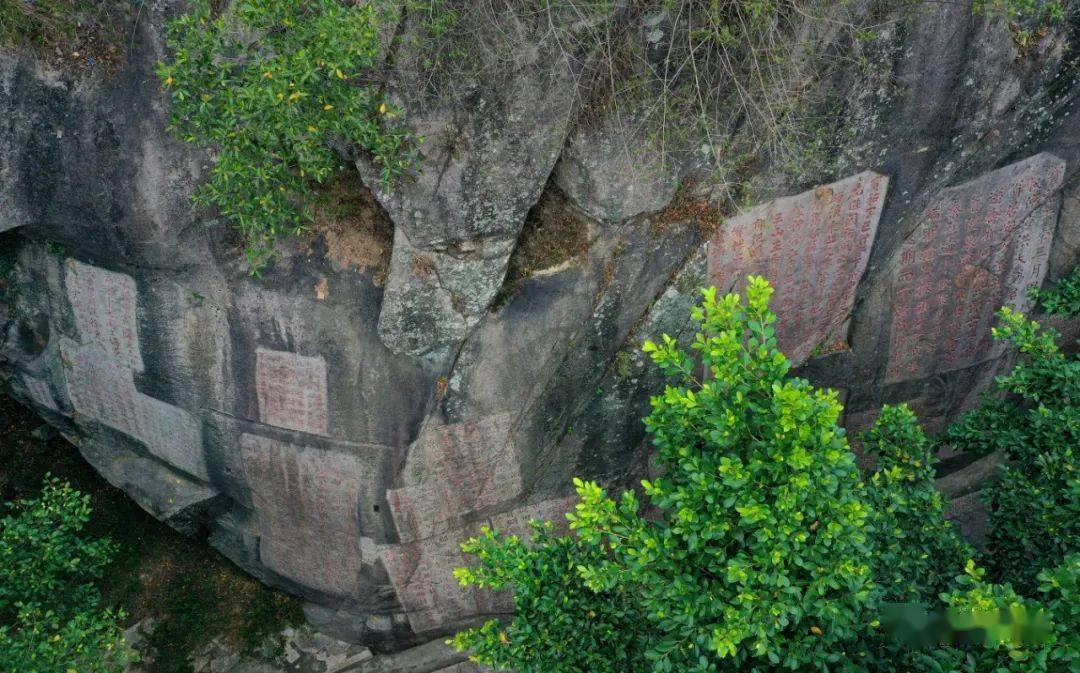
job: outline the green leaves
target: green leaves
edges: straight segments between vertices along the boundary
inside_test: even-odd
[[[867,493],[873,512],[872,518],[874,551],[872,566],[883,601],[933,604],[940,594],[952,588],[956,572],[975,551],[962,539],[952,523],[944,519],[944,502],[933,486],[935,460],[932,449],[917,422],[914,414],[905,404],[897,407],[885,406],[875,425],[863,435],[865,450],[877,458],[878,469],[868,480]]]
[[[550,566],[559,570],[552,581],[595,599],[626,601],[636,618],[624,634],[644,656],[627,665],[608,661],[596,668],[553,668],[552,640],[533,641],[533,649],[507,660],[491,656],[496,643],[473,635],[458,641],[459,646],[479,648],[478,660],[520,670],[629,671],[709,671],[758,668],[824,669],[845,658],[839,652],[863,630],[872,597],[867,530],[870,512],[863,499],[861,482],[842,430],[835,425],[841,408],[833,392],[816,390],[803,380],[786,378],[791,365],[775,346],[774,315],[767,309],[773,288],[762,278],[750,278],[745,301],[736,294],[718,298],[714,288],[706,289],[694,315],[702,326],[692,345],[710,374],[703,382],[695,375],[696,363],[670,336],[644,348],[673,381],[655,398],[646,421],[664,476],[641,484],[656,514],[644,517],[632,490],[613,500],[597,483],[574,480],[580,502],[569,518],[573,535],[557,539],[574,557]],[[491,539],[507,573],[524,558],[531,564],[553,552],[554,541],[526,547]],[[514,623],[548,624],[555,616],[525,608],[538,590],[523,577],[512,582],[518,609]],[[469,542],[467,550],[477,553],[483,570],[458,574],[482,587],[494,552]]]
[[[50,673],[73,670],[92,673],[120,671],[129,657],[119,646],[121,635],[119,624],[124,615],[102,608],[97,583],[114,550],[113,545],[106,540],[89,540],[81,534],[90,516],[89,496],[80,493],[56,478],[47,478],[40,498],[10,503],[8,512],[0,522],[0,673]]]
[[[175,51],[171,62],[159,65],[158,74],[172,98],[174,131],[185,140],[214,148],[215,154],[208,181],[195,193],[196,204],[215,207],[238,229],[247,243],[247,257],[254,273],[271,258],[276,237],[302,233],[310,218],[311,182],[323,183],[343,167],[333,142],[353,143],[379,166],[384,185],[416,163],[411,134],[392,120],[399,114],[364,77],[375,66],[381,50],[374,6],[326,0],[237,0],[225,13],[215,17],[209,0],[195,0],[191,11],[168,24],[169,46]]]
[[[1027,594],[1035,590],[1039,570],[1060,563],[1067,555],[1080,551],[1080,401],[1080,358],[1065,355],[1056,344],[1056,333],[1006,308],[998,313],[1003,325],[993,331],[996,339],[1008,341],[1019,350],[1020,357],[1010,374],[998,378],[998,391],[995,397],[988,396],[980,407],[970,412],[945,433],[941,441],[962,450],[978,452],[1001,451],[1009,460],[1002,469],[997,482],[989,489],[990,513],[987,562],[995,577],[1008,580]]]
[[[572,536],[555,536],[553,525],[534,522],[531,546],[518,539],[485,528],[479,537],[466,541],[461,548],[477,556],[478,566],[454,572],[462,584],[496,590],[513,587],[517,612],[508,625],[493,619],[478,628],[458,633],[452,642],[460,650],[468,650],[474,659],[500,669],[512,669],[522,673],[621,672],[634,670],[643,659],[644,624],[626,588],[590,575],[591,569],[605,564],[603,549]]]
[[[1080,315],[1080,267],[1076,267],[1069,276],[1062,279],[1055,288],[1044,291],[1033,287],[1029,293],[1030,298],[1039,302],[1047,313],[1059,315],[1076,316]]]
[[[863,482],[838,420],[841,409],[836,394],[788,376],[790,365],[776,347],[768,282],[751,277],[745,299],[707,289],[693,314],[702,327],[691,343],[699,362],[667,336],[644,350],[671,379],[645,420],[662,476],[641,483],[649,508],[640,508],[635,490],[613,499],[597,482],[574,479],[579,501],[569,520],[571,535],[555,536],[551,525],[539,526],[531,544],[488,530],[462,547],[477,556],[479,566],[457,571],[463,584],[514,591],[517,612],[508,627],[493,621],[454,640],[480,661],[504,670],[672,672],[763,671],[1070,671],[1080,659],[1077,556],[1080,480],[1076,359],[1061,354],[1051,334],[1005,308],[995,337],[1013,342],[1021,352],[1021,363],[998,384],[1011,395],[970,414],[945,436],[977,450],[1006,449],[1013,462],[992,492],[991,577],[1034,589],[1034,574],[1047,565],[1059,566],[1040,575],[1044,606],[1023,598],[1006,582],[991,583],[971,548],[944,517],[944,502],[934,488],[934,449],[907,406],[887,407],[862,440],[879,465]],[[944,607],[967,628],[997,613],[1014,617],[985,629],[985,642],[910,647],[879,630],[884,601]],[[1023,616],[1052,617],[1048,639],[1040,644],[1015,637]]]

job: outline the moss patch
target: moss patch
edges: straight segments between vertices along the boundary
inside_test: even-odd
[[[156,619],[156,628],[149,642],[157,647],[154,673],[190,673],[189,656],[193,650],[219,637],[243,652],[272,654],[281,645],[269,639],[286,626],[303,623],[300,601],[265,587],[209,547],[195,543],[148,515],[122,492],[108,484],[82,458],[78,451],[62,438],[53,435],[33,413],[0,392],[0,496],[4,501],[38,495],[44,475],[49,471],[91,496],[93,514],[88,531],[91,535],[110,537],[120,547],[103,583],[103,594],[107,603],[126,609],[131,624],[148,617]]]
[[[559,190],[548,186],[538,203],[530,210],[514,251],[510,258],[504,283],[492,305],[493,311],[502,306],[520,287],[528,278],[538,272],[556,267],[583,254],[589,247],[589,227],[585,218],[576,212]]]
[[[314,222],[311,230],[324,238],[329,259],[339,267],[372,272],[375,285],[382,285],[389,267],[393,243],[393,223],[368,187],[364,185],[355,171],[347,170],[326,185],[318,188],[312,210]]]

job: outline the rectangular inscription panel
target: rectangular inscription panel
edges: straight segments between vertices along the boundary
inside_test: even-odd
[[[136,399],[140,413],[140,421],[136,438],[143,442],[155,455],[169,463],[205,481],[209,480],[202,443],[202,432],[201,421],[185,410],[149,396],[139,393]]]
[[[125,365],[111,358],[103,345],[94,342],[83,345],[61,338],[60,343],[70,401],[77,414],[96,421],[134,437],[139,435],[140,406],[137,400],[138,396],[130,369]]]
[[[126,434],[143,443],[151,453],[169,464],[203,480],[208,480],[201,435],[201,422],[187,411],[140,393],[134,384],[132,372],[123,364],[112,359],[100,343],[80,345],[62,338],[60,344],[64,364],[69,397],[76,413]]]
[[[1044,153],[942,192],[924,212],[919,224],[901,247],[892,272],[893,309],[887,379],[891,381],[920,378],[963,368],[1000,356],[1004,346],[993,341],[990,333],[996,310],[1003,305],[1025,312],[1030,306],[1026,289],[1041,283],[1045,275],[1060,198],[1058,193],[1064,177],[1065,162]]]
[[[403,474],[404,487],[386,492],[400,539],[407,541],[426,538],[456,526],[462,515],[510,501],[522,493],[522,485],[519,464],[510,436],[511,414],[501,414],[491,417],[445,426],[426,432],[413,447]]]
[[[460,542],[478,533],[480,524],[472,524],[450,530],[426,540],[385,547],[382,552],[383,561],[399,600],[407,612],[413,631],[420,633],[452,625],[458,621],[472,616],[510,612],[514,608],[510,593],[496,593],[461,587],[453,575],[454,568],[473,564],[474,558],[460,551]],[[509,534],[525,534],[529,519],[553,520],[558,528],[566,529],[565,513],[572,510],[577,501],[576,497],[555,499],[521,507],[492,517],[489,523],[495,528]]]
[[[261,560],[268,567],[285,577],[330,594],[356,596],[363,561],[358,510],[364,475],[370,472],[360,458],[344,453],[291,444],[245,433],[241,438],[241,449],[245,475],[252,492],[252,503],[259,519]]]
[[[256,387],[260,421],[270,425],[325,436],[328,432],[327,382],[325,360],[321,357],[310,357],[289,352],[258,348],[256,354]]]
[[[69,258],[66,279],[66,288],[81,342],[99,344],[110,358],[123,364],[126,368],[141,372],[144,368],[140,350],[136,314],[136,287],[134,279],[127,275],[84,264]]]
[[[849,315],[853,305],[857,286],[868,261],[888,187],[888,177],[871,172],[865,172],[845,180],[791,197],[778,199],[731,218],[719,228],[710,243],[708,262],[709,280],[722,293],[742,290],[748,275],[762,275],[776,288],[772,308],[778,317],[777,334],[779,346],[795,364],[803,363],[819,347],[831,348],[846,342]]]

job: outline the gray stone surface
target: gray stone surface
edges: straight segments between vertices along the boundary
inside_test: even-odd
[[[524,535],[528,532],[528,521],[535,519],[565,522],[564,514],[571,510],[576,499],[562,498],[516,508],[474,523],[459,526],[415,541],[384,547],[381,558],[415,633],[424,633],[436,631],[483,616],[513,613],[512,597],[505,592],[495,593],[462,587],[453,575],[453,568],[472,564],[470,558],[459,549],[461,541],[479,534],[480,525],[488,525],[511,534]]]
[[[404,106],[402,119],[426,138],[417,175],[381,190],[364,159],[349,155],[393,225],[393,250],[386,278],[376,264],[343,264],[325,232],[283,241],[278,259],[256,280],[243,267],[242,248],[224,224],[188,201],[209,159],[166,133],[168,106],[153,72],[164,51],[161,26],[183,3],[149,0],[130,35],[126,64],[116,72],[58,72],[27,52],[0,56],[0,229],[0,279],[0,379],[76,444],[94,466],[156,516],[206,539],[251,574],[307,599],[306,615],[324,631],[384,652],[407,650],[356,670],[432,672],[462,661],[438,650],[445,634],[510,607],[506,600],[462,593],[450,578],[458,540],[489,521],[520,529],[528,512],[560,517],[573,475],[598,479],[615,489],[635,482],[651,468],[641,418],[664,381],[639,350],[641,342],[667,332],[686,342],[694,332],[687,313],[709,276],[701,227],[666,207],[678,176],[652,172],[648,152],[622,152],[617,122],[583,117],[574,68],[523,36],[513,67],[484,71],[455,98],[416,97],[399,79],[409,64],[399,59],[386,91]],[[874,236],[847,238],[848,229],[790,230],[798,249],[784,249],[767,269],[775,282],[802,282],[826,328],[843,318],[844,349],[816,349],[818,336],[794,339],[800,376],[847,392],[846,422],[852,431],[872,420],[882,403],[910,402],[929,429],[940,429],[1010,362],[985,342],[985,313],[1032,284],[1055,282],[1080,262],[1080,192],[1074,178],[1080,155],[1080,116],[1070,110],[1077,85],[1062,66],[1076,46],[1055,30],[1026,55],[1018,54],[1005,25],[971,17],[966,3],[936,3],[921,12],[888,17],[876,39],[852,47],[870,68],[839,68],[820,82],[822,100],[842,110],[837,150],[796,177],[760,156],[740,185],[749,208],[783,199],[869,171],[890,180]],[[910,306],[898,283],[909,259],[934,245],[936,260],[913,280],[931,279],[925,294],[966,312],[960,326],[942,309],[913,331],[895,316]],[[558,235],[563,220],[580,221],[580,244],[555,262],[521,261],[531,272],[503,283],[508,263],[526,234]],[[985,286],[1005,290],[972,294],[988,276],[956,266],[940,234],[976,232],[1003,254]],[[998,183],[1023,187],[1015,217],[985,223]],[[922,214],[958,197],[963,209],[931,228]],[[912,334],[933,347],[912,364],[901,345]],[[1031,178],[1051,191],[1038,207],[1023,206]],[[530,210],[544,192],[562,210]],[[948,351],[960,330],[975,347]],[[957,508],[978,527],[979,508]],[[1075,319],[1055,326],[1080,335]]]
[[[433,102],[400,97],[411,127],[422,139],[419,168],[414,178],[374,192],[394,223],[394,246],[379,323],[379,335],[392,351],[441,359],[463,340],[480,319],[502,283],[510,255],[529,209],[536,203],[564,144],[574,111],[575,75],[567,58],[554,49],[521,50],[521,60],[507,67],[490,67],[463,100],[457,97]],[[369,184],[376,184],[380,168],[361,157],[356,165]],[[391,91],[402,87],[404,83],[391,82]]]
[[[670,203],[679,186],[678,170],[666,163],[662,152],[649,145],[659,142],[656,138],[645,138],[641,132],[642,121],[620,110],[602,117],[598,122],[580,125],[570,134],[552,174],[553,180],[577,206],[594,218],[606,221],[621,221],[643,213],[659,211]]]
[[[973,542],[977,547],[982,547],[985,542],[987,533],[987,519],[989,512],[989,507],[985,500],[986,494],[982,490],[972,492],[954,499],[950,501],[945,513],[946,519],[954,521],[965,538]]]

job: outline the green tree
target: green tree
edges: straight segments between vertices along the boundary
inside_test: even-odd
[[[580,503],[569,517],[577,542],[592,551],[551,567],[559,583],[574,586],[580,581],[600,595],[621,593],[636,609],[645,657],[636,666],[596,670],[708,671],[789,669],[832,670],[855,666],[845,649],[867,629],[873,597],[868,536],[870,514],[860,477],[843,431],[836,425],[840,410],[835,392],[815,389],[804,380],[788,377],[790,363],[776,347],[774,316],[767,308],[772,289],[764,279],[751,277],[745,302],[735,293],[718,299],[714,288],[704,290],[704,303],[693,311],[702,327],[693,345],[708,376],[697,377],[693,359],[670,338],[644,347],[674,383],[652,401],[652,413],[644,420],[665,475],[642,486],[658,516],[644,517],[633,490],[614,501],[596,483],[576,481]],[[535,671],[535,649],[551,646],[535,639],[510,658],[492,657],[500,629],[493,625],[458,637],[457,646],[472,650],[477,661]],[[562,612],[540,600],[547,588],[542,584],[514,584],[521,624],[566,619],[587,633],[593,629],[588,612]],[[496,537],[483,544],[485,566],[510,567],[522,556],[539,555]],[[463,582],[484,585],[470,572],[464,572]],[[464,548],[477,551],[478,543],[468,542]]]
[[[885,406],[875,425],[863,435],[864,449],[878,460],[877,470],[867,479],[867,494],[872,508],[873,540],[872,569],[884,601],[936,604],[938,596],[952,587],[956,574],[976,552],[961,536],[953,524],[944,518],[944,501],[933,485],[935,477],[933,448],[920,427],[913,412],[905,404],[897,407]]]
[[[621,586],[595,591],[587,587],[576,568],[603,562],[605,557],[602,547],[585,543],[577,536],[555,536],[552,522],[532,522],[533,534],[530,543],[485,527],[480,536],[464,543],[461,548],[477,557],[478,565],[473,568],[458,568],[455,573],[461,583],[493,590],[515,589],[516,615],[507,626],[494,619],[478,628],[460,633],[453,640],[458,649],[471,651],[474,658],[502,670],[514,669],[519,673],[623,673],[636,670],[644,659],[644,647],[647,635],[636,598],[629,587]]]
[[[1037,288],[1032,288],[1029,293],[1029,297],[1039,302],[1047,313],[1055,315],[1080,316],[1080,266],[1076,266],[1070,275],[1061,279],[1054,288],[1044,290]]]
[[[159,65],[159,76],[172,98],[174,130],[185,140],[217,149],[208,179],[196,192],[196,202],[214,206],[242,233],[255,272],[270,258],[277,236],[300,233],[309,219],[308,206],[312,199],[311,182],[324,182],[344,166],[332,141],[352,144],[372,157],[386,183],[414,163],[410,134],[391,120],[397,114],[367,76],[380,55],[378,23],[373,3],[344,3],[337,0],[237,0],[223,13],[215,14],[211,0],[194,0],[191,11],[168,23],[169,46],[175,51],[171,62]]]
[[[998,312],[1003,326],[994,329],[994,337],[1018,347],[1020,360],[1008,375],[997,378],[998,394],[986,397],[980,407],[966,414],[942,436],[942,442],[976,453],[999,451],[1009,460],[994,484],[988,489],[990,506],[987,563],[996,581],[1008,581],[1025,593],[1034,593],[1039,571],[1060,564],[1068,554],[1080,553],[1080,357],[1064,354],[1056,344],[1057,334],[1005,307]]]
[[[7,503],[8,512],[0,522],[0,670],[4,673],[102,673],[120,671],[129,657],[120,645],[122,614],[102,607],[98,584],[114,550],[110,541],[89,539],[82,533],[91,513],[89,498],[58,479],[49,477],[39,498]]]
[[[1055,673],[1067,673],[1080,669],[1080,554],[1070,554],[1059,566],[1045,570],[1039,575],[1040,591],[1053,617],[1056,630],[1056,640],[1050,653],[1051,669]]]

